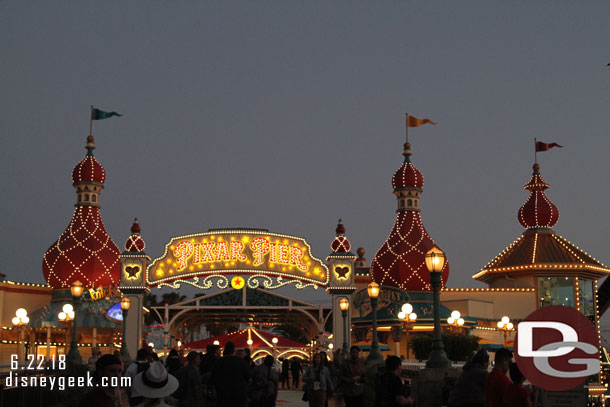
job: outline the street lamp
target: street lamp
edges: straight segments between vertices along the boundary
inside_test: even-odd
[[[27,310],[23,308],[16,309],[16,316],[12,318],[12,324],[16,327],[20,329],[20,338],[19,343],[25,343],[25,327],[29,322],[29,318],[27,315]],[[26,350],[24,345],[24,356],[22,360],[25,361],[25,354]]]
[[[455,310],[451,312],[451,316],[447,319],[447,323],[452,326],[455,327],[456,331],[459,332],[459,328],[463,326],[465,322],[463,318],[461,318],[461,315],[459,311]]]
[[[410,303],[406,303],[402,306],[401,310],[398,314],[398,318],[402,321],[405,326],[406,332],[406,355],[407,361],[409,358],[409,336],[411,327],[414,325],[417,319],[417,314],[413,312],[413,307]]]
[[[347,316],[347,312],[350,305],[349,301],[346,297],[342,297],[339,302],[339,307],[340,307],[343,320],[343,342],[342,346],[344,355],[348,354],[347,346],[348,348],[348,343]]]
[[[377,305],[378,297],[380,290],[379,286],[376,282],[372,282],[367,286],[367,291],[370,298],[372,310],[373,317],[372,326],[373,331],[372,336],[372,341],[371,350],[367,358],[367,361],[384,360],[379,350],[377,330]]]
[[[434,332],[432,346],[432,350],[429,359],[426,363],[426,368],[447,368],[451,366],[451,361],[447,358],[441,336],[440,317],[440,299],[441,271],[445,263],[445,255],[440,249],[435,246],[426,253],[425,258],[426,267],[430,273],[430,279],[433,290]]]
[[[126,366],[131,360],[128,349],[127,344],[126,329],[127,331],[127,318],[128,312],[130,305],[130,299],[126,296],[122,298],[120,305],[121,304],[123,323],[122,337],[120,354],[122,359]]]
[[[273,347],[273,356],[275,359],[276,351],[276,347],[278,342],[278,338],[277,337],[273,337],[272,339]]]
[[[500,331],[502,331],[504,338],[504,346],[506,349],[507,343],[507,336],[510,332],[514,330],[514,325],[511,321],[510,323],[510,318],[507,316],[503,316],[499,322],[498,320],[497,326]]]
[[[73,314],[74,312],[73,324],[72,339],[70,345],[70,349],[68,354],[66,358],[69,363],[74,364],[82,364],[82,358],[78,350],[77,339],[77,322],[78,302],[83,292],[83,284],[78,280],[73,283],[71,287],[71,291],[73,302]]]

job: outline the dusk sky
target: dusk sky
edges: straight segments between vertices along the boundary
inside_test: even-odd
[[[137,215],[150,257],[158,257],[171,237],[226,227],[253,227],[307,238],[317,258],[327,257],[338,218],[342,218],[353,248],[364,247],[369,263],[393,227],[396,204],[391,187],[391,176],[402,164],[405,112],[439,123],[409,130],[414,165],[423,173],[422,218],[431,237],[445,251],[450,263],[449,287],[483,287],[471,277],[522,233],[516,214],[529,195],[522,187],[532,174],[534,139],[564,145],[539,155],[542,176],[553,186],[546,193],[562,213],[554,230],[605,264],[610,264],[609,168],[610,124],[610,2],[523,1],[497,2],[221,1],[57,1],[37,2],[5,1],[0,3],[0,168],[2,175],[0,270],[11,281],[43,282],[42,255],[68,225],[77,198],[71,183],[71,170],[84,157],[90,105],[124,115],[94,123],[95,155],[106,169],[107,179],[101,198],[103,220],[112,238],[121,248]]]

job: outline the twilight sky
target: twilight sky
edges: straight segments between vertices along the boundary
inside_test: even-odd
[[[343,218],[352,247],[365,247],[369,262],[392,228],[396,204],[391,188],[391,175],[401,165],[405,112],[439,122],[409,131],[414,163],[425,176],[421,215],[429,233],[448,256],[451,269],[449,287],[482,287],[470,277],[523,232],[515,214],[528,195],[522,187],[529,179],[533,162],[533,138],[566,146],[539,154],[542,175],[553,187],[546,193],[562,212],[556,231],[605,264],[610,264],[609,167],[610,131],[610,2],[510,1],[423,2],[295,1],[130,1],[65,1],[31,2],[5,1],[0,3],[0,142],[1,200],[0,269],[10,280],[44,282],[41,269],[42,255],[69,223],[76,197],[70,179],[73,166],[84,157],[90,105],[125,115],[94,123],[95,155],[108,172],[101,198],[103,219],[112,238],[122,248],[134,215],[140,220],[149,256],[158,257],[169,237],[223,227],[255,227],[308,238],[317,257],[326,258],[338,218]]]

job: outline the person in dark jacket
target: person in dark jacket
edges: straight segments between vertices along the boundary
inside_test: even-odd
[[[243,358],[235,357],[235,346],[233,342],[228,341],[225,346],[223,357],[216,362],[212,375],[212,382],[216,389],[217,395],[217,406],[246,407],[248,404],[248,397],[247,392],[248,382],[250,378],[248,367]]]
[[[486,350],[480,350],[475,355],[472,360],[466,363],[457,381],[454,389],[449,398],[449,406],[454,407],[485,407],[485,383],[488,372],[489,360],[489,355]]]

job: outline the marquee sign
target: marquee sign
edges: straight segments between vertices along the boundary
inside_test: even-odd
[[[218,288],[226,288],[230,283],[225,275],[250,275],[246,280],[247,287],[255,288],[261,285],[266,288],[275,288],[294,283],[297,288],[325,286],[329,283],[329,274],[327,266],[311,254],[311,248],[304,238],[274,233],[259,229],[224,229],[209,231],[205,233],[174,237],[166,245],[164,254],[152,262],[147,269],[147,281],[148,285],[167,286],[177,289],[183,282],[203,289],[212,288],[214,279]]]

